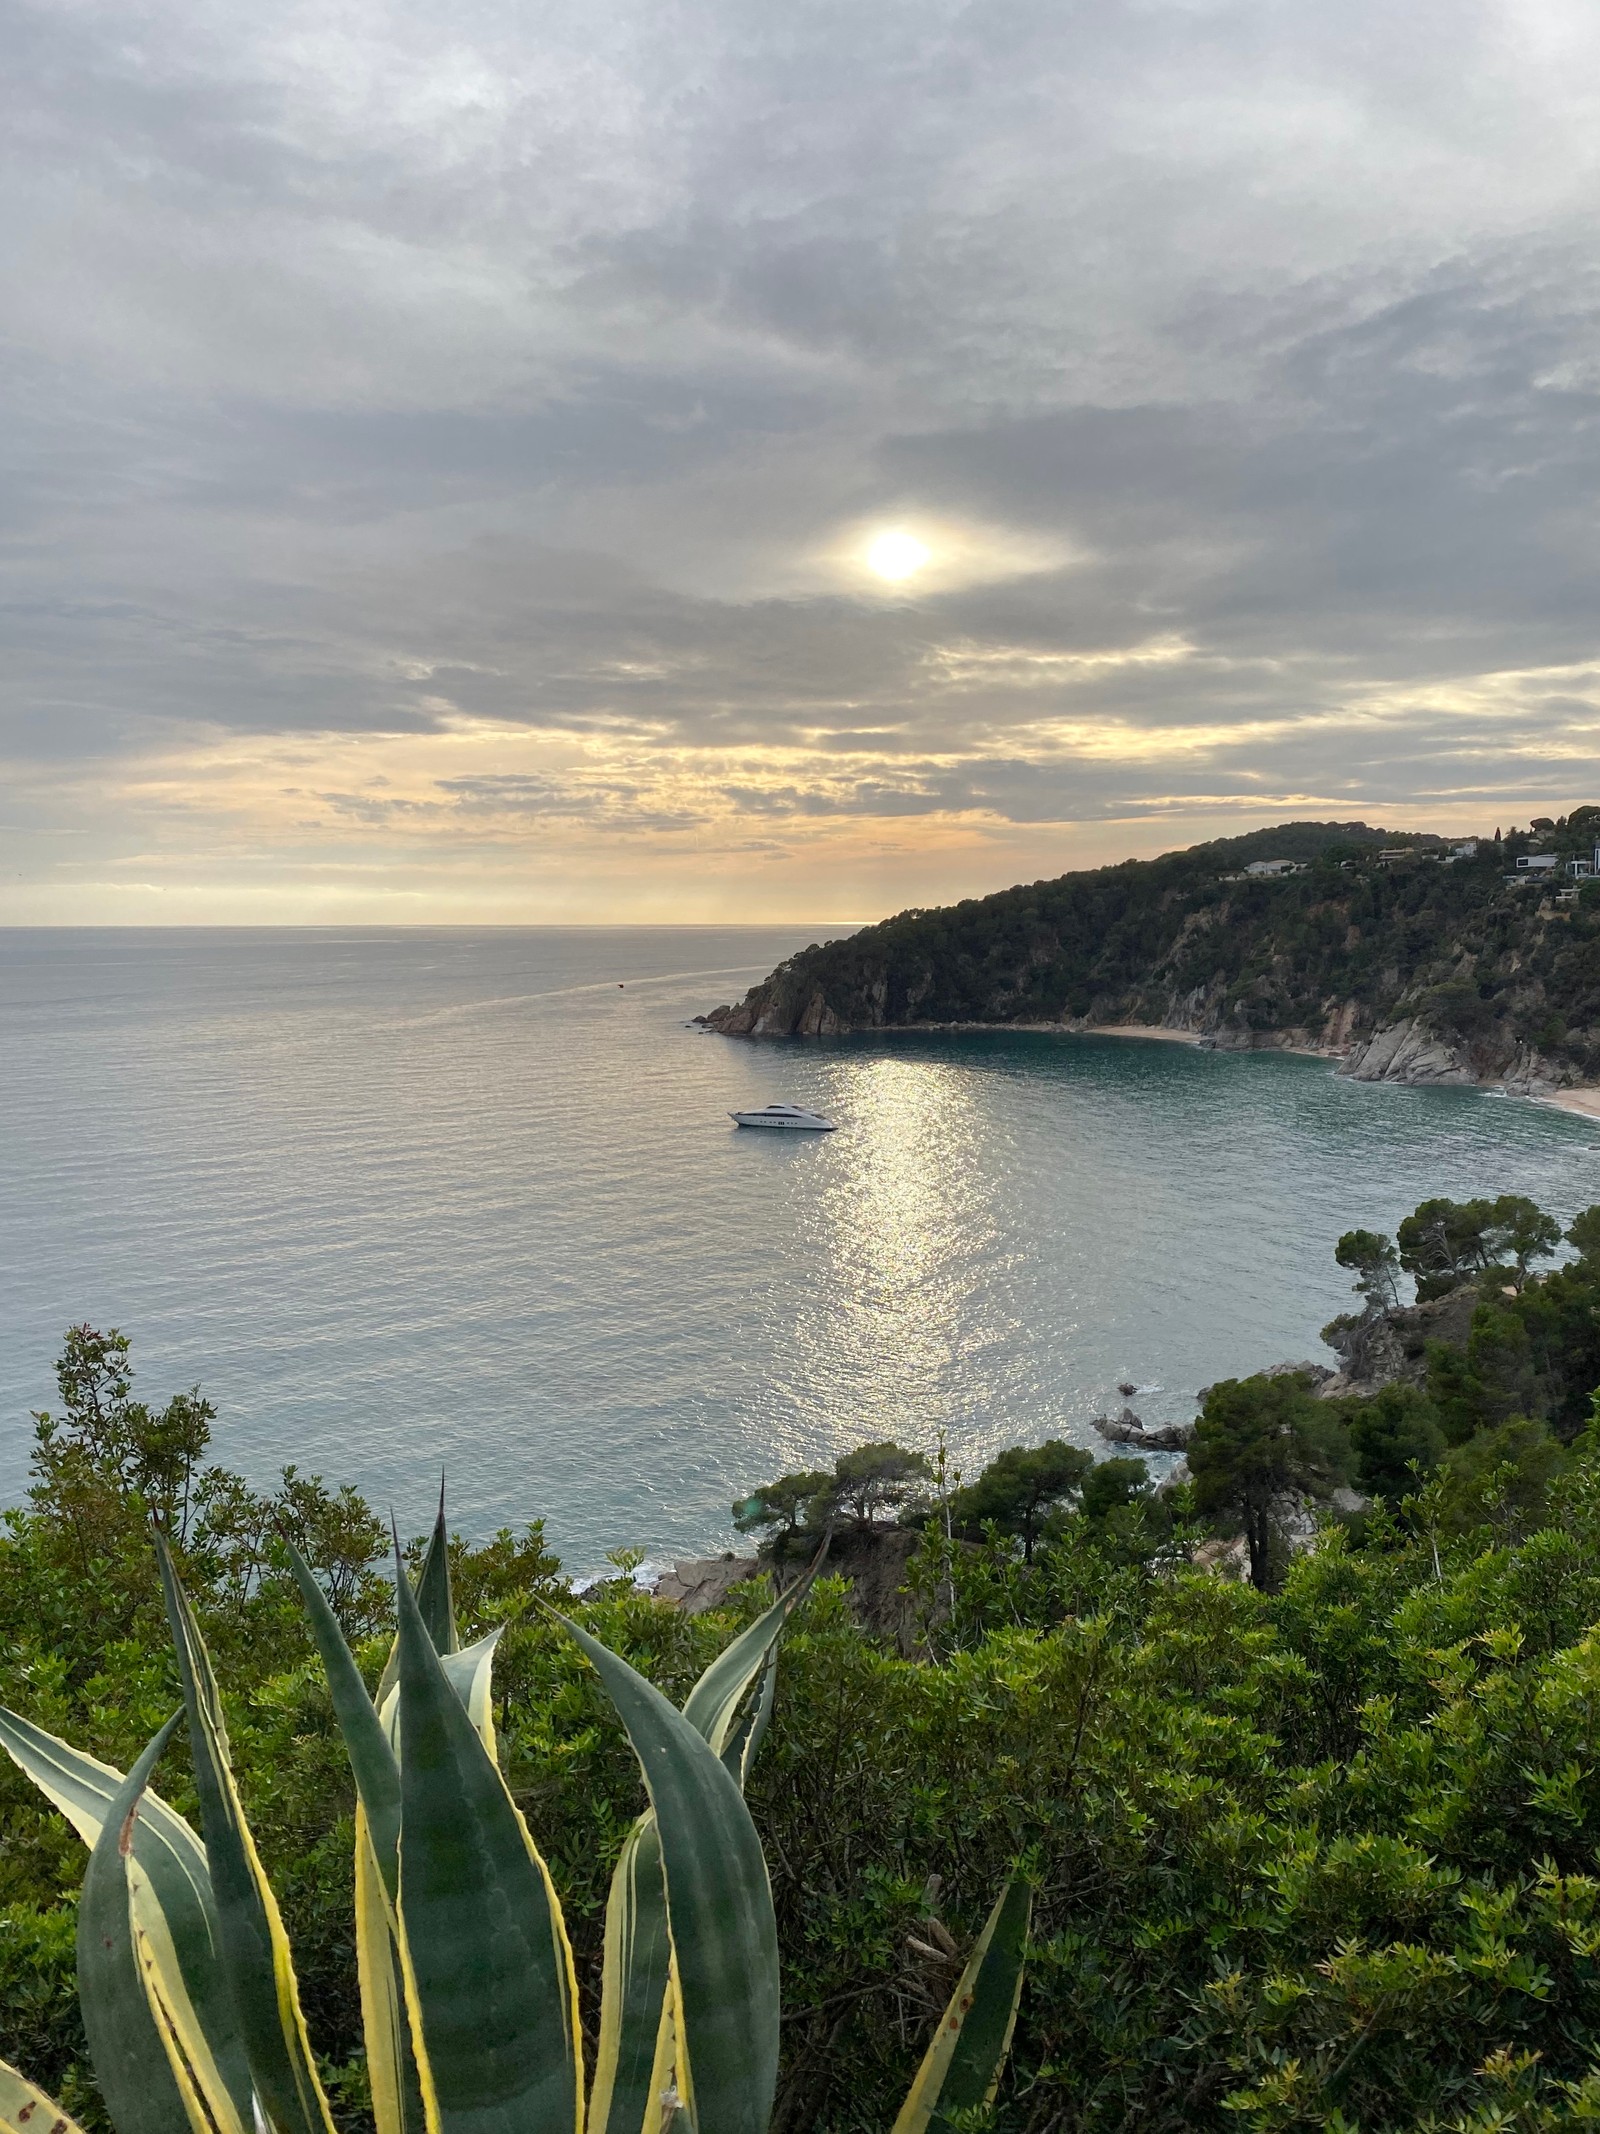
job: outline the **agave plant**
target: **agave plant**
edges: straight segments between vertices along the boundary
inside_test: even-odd
[[[575,1968],[559,1901],[545,1863],[499,1772],[490,1694],[495,1635],[463,1648],[456,1633],[442,1510],[414,1590],[397,1564],[398,1636],[375,1699],[369,1695],[331,1608],[304,1560],[290,1550],[356,1783],[355,1900],[360,1997],[377,2134],[669,2134],[767,2134],[778,2072],[778,1942],[767,1870],[742,1789],[772,1711],[778,1643],[807,1579],[739,1634],[699,1679],[681,1711],[577,1623],[558,1617],[594,1667],[636,1751],[649,1803],[626,1837],[608,1898],[598,2043],[587,2084]],[[78,1985],[91,2058],[117,2134],[333,2134],[278,1906],[257,1854],[234,1781],[220,1696],[203,1640],[163,1539],[155,1541],[185,1701],[125,1776],[11,1713],[0,1711],[0,1742],[91,1847],[78,1921]],[[1030,1913],[1029,1885],[1016,1875],[1001,1895],[973,1951],[895,2126],[895,2134],[922,2134],[992,2097],[1014,2027]],[[0,2134],[79,2134],[66,2113],[0,2061]],[[204,1840],[150,1788],[150,1778],[181,1717],[187,1720]]]

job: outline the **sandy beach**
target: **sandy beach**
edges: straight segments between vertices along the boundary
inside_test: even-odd
[[[1085,1027],[1080,1034],[1089,1035],[1152,1039],[1196,1046],[1201,1041],[1196,1033],[1162,1026],[1127,1025]]]
[[[1540,1100],[1556,1107],[1587,1117],[1600,1119],[1600,1086],[1591,1085],[1551,1092]]]

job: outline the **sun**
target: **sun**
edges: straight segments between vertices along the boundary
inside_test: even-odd
[[[903,530],[890,529],[875,537],[866,551],[866,564],[880,578],[893,583],[902,582],[912,577],[931,560],[931,552],[925,544]]]

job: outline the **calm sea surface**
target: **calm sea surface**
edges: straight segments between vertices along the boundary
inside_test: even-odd
[[[1474,1093],[1353,1086],[1310,1059],[1206,1054],[1172,1044],[1014,1034],[741,1045],[684,1027],[812,937],[803,928],[0,932],[0,1498],[24,1484],[30,1409],[48,1403],[61,1330],[81,1318],[131,1334],[140,1392],[153,1399],[198,1380],[220,1406],[216,1454],[264,1481],[286,1460],[355,1483],[415,1529],[444,1468],[457,1524],[474,1533],[541,1515],[575,1571],[628,1544],[659,1555],[727,1544],[727,1503],[755,1483],[879,1435],[931,1448],[941,1427],[968,1471],[999,1446],[1059,1434],[1094,1445],[1089,1422],[1130,1378],[1146,1421],[1187,1416],[1197,1386],[1281,1359],[1321,1355],[1317,1329],[1349,1300],[1333,1240],[1354,1224],[1389,1228],[1425,1194],[1524,1191],[1563,1217],[1600,1198],[1600,1129],[1556,1112]],[[734,1130],[727,1110],[779,1100],[815,1105],[840,1122],[833,1137],[782,1137]]]

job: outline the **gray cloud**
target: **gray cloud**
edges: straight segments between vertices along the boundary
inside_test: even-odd
[[[944,818],[1061,824],[1297,804],[1502,809],[1591,791],[1600,726],[1597,630],[1600,248],[1590,226],[1600,144],[1584,94],[1600,54],[1592,10],[1358,5],[890,5],[848,16],[809,0],[778,15],[742,0],[502,7],[342,0],[246,18],[209,0],[5,4],[0,19],[9,212],[0,236],[7,319],[0,541],[8,565],[0,745],[36,863],[48,869],[126,789],[132,809],[198,812],[217,751],[324,735],[415,743],[487,729],[566,755],[478,772],[422,754],[406,791],[312,782],[344,838],[409,822],[439,841],[512,840],[534,820],[633,835],[770,846],[763,824]],[[901,522],[946,530],[971,565],[894,595],[839,563],[861,526]]]

